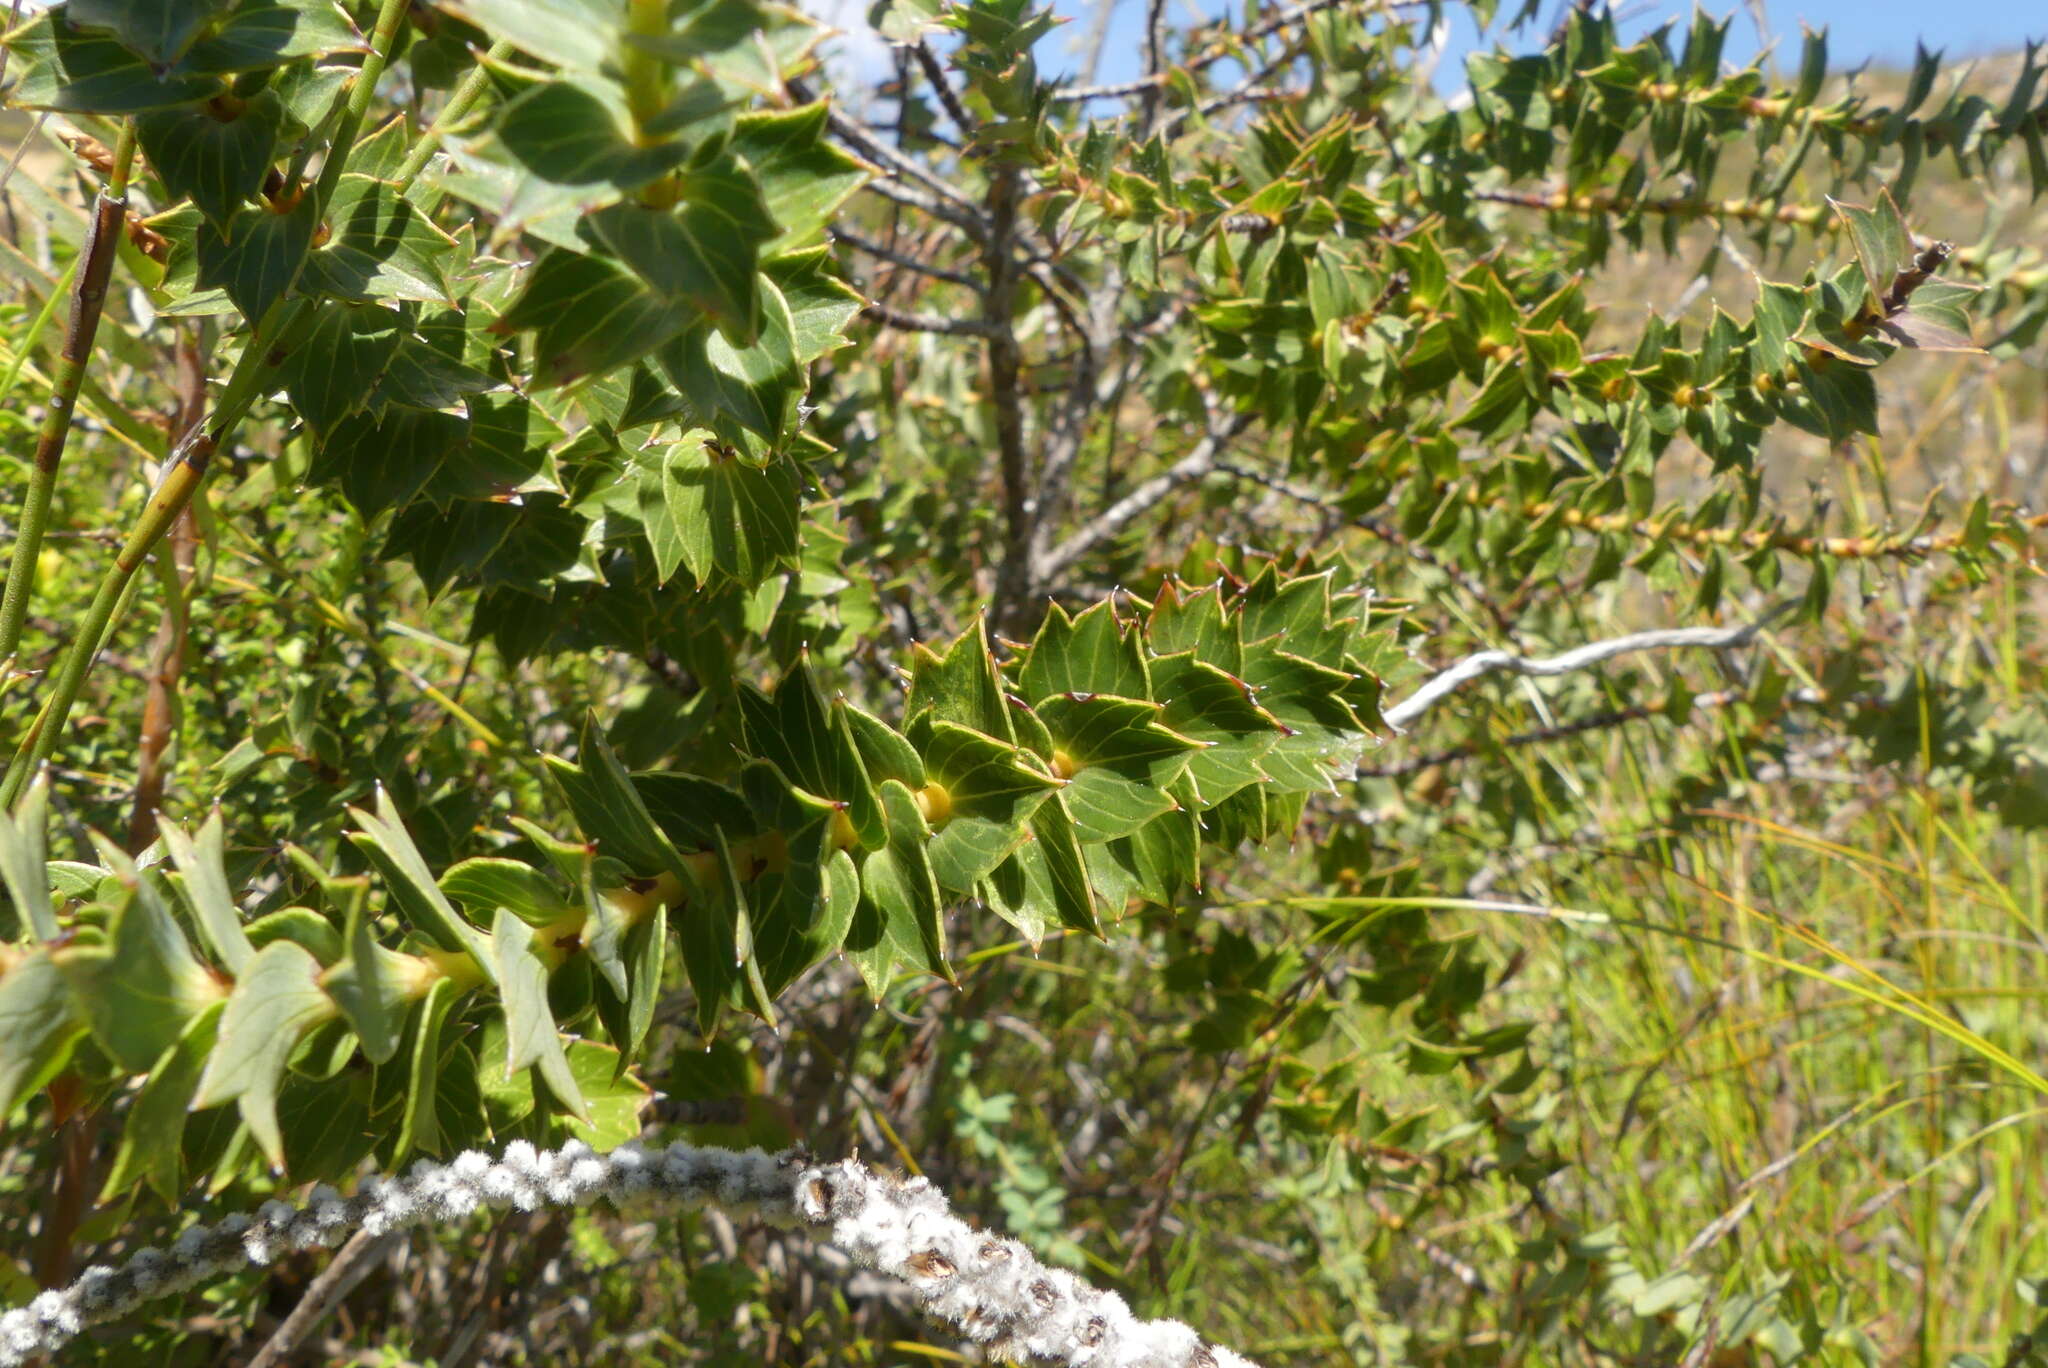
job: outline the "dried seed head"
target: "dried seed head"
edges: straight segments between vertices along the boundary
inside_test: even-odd
[[[910,1255],[905,1264],[914,1273],[922,1277],[951,1278],[957,1271],[954,1264],[937,1250],[927,1250]]]

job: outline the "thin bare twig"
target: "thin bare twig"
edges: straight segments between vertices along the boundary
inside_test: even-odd
[[[1194,74],[1228,57],[1240,57],[1243,47],[1330,9],[1362,0],[1305,0],[1239,33],[1220,40],[1180,65],[1177,69]],[[1156,71],[1144,77],[1115,84],[1078,86],[1055,92],[1050,96],[1053,103],[1077,103],[1094,99],[1127,98],[1153,92],[1170,78],[1171,71]],[[1427,8],[1431,0],[1395,0],[1395,2],[1370,5],[1375,11],[1388,14]]]
[[[949,117],[964,136],[972,136],[979,124],[965,108],[928,43],[920,37],[912,46],[912,53]]]
[[[367,1230],[357,1230],[307,1288],[296,1305],[245,1368],[276,1368],[285,1363],[307,1336],[320,1325],[399,1240],[398,1234],[371,1235]]]
[[[1052,579],[1100,543],[1118,534],[1129,524],[1183,486],[1211,472],[1221,452],[1253,423],[1250,414],[1238,413],[1219,425],[1213,424],[1196,448],[1162,473],[1143,482],[1043,557],[1033,568],[1035,579],[1042,583]]]
[[[1387,779],[1407,777],[1435,767],[1456,763],[1490,751],[1523,748],[1612,728],[1668,712],[1667,704],[1662,701],[1606,710],[1564,723],[1513,734],[1494,741],[1459,746],[1418,755],[1390,764],[1358,767],[1353,777]],[[1693,696],[1693,708],[1716,708],[1748,696],[1745,690],[1727,689]]]
[[[828,113],[828,129],[858,154],[883,169],[919,182],[964,213],[978,218],[977,206],[965,193],[939,176],[923,163],[885,143],[875,131],[835,109]]]
[[[969,317],[952,318],[904,311],[878,301],[871,301],[861,310],[861,314],[895,330],[993,338],[998,330],[984,319]]]
[[[987,229],[979,220],[963,213],[954,207],[908,185],[891,173],[866,182],[861,188],[867,192],[956,226],[977,242],[985,238]]]
[[[1136,357],[1105,370],[1103,359],[1118,342],[1117,316],[1122,294],[1122,277],[1114,272],[1091,295],[1087,322],[1069,318],[1081,345],[1066,400],[1054,413],[1043,444],[1038,494],[1039,505],[1031,552],[1034,565],[1049,553],[1051,532],[1065,514],[1071,492],[1071,476],[1090,429],[1090,418],[1115,403],[1137,369]]]
[[[966,273],[952,270],[897,250],[868,238],[843,226],[835,225],[832,231],[835,239],[869,256],[921,275],[961,286],[979,293],[983,290],[982,282]]]
[[[1528,677],[1553,677],[1571,673],[1625,654],[1648,650],[1681,648],[1730,649],[1748,645],[1772,620],[1793,605],[1783,604],[1749,624],[1731,629],[1681,628],[1646,631],[1589,643],[1552,657],[1531,658],[1499,650],[1478,651],[1439,672],[1408,697],[1382,712],[1387,724],[1398,730],[1413,722],[1465,684],[1491,673],[1503,672]]]
[[[1142,138],[1148,137],[1156,123],[1166,72],[1163,30],[1164,24],[1165,0],[1148,0],[1145,34],[1146,42],[1147,83],[1140,96]]]

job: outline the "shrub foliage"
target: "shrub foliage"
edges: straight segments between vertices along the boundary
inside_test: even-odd
[[[30,1255],[12,1277],[62,1283],[83,1246],[176,1232],[200,1191],[226,1204],[512,1141],[611,1150],[659,1125],[711,1140],[902,1145],[892,1113],[946,1173],[990,1178],[1005,1225],[1169,1310],[1193,1295],[1236,1301],[1218,1265],[1284,1242],[1314,1281],[1226,1313],[1273,1360],[1575,1361],[1570,1343],[1613,1335],[1642,1361],[1801,1360],[1881,1338],[1821,1281],[1730,1263],[1722,1285],[1572,1215],[1587,1181],[1554,1114],[1580,1084],[1554,1015],[1505,994],[1523,959],[1445,919],[1486,859],[1571,840],[1568,793],[1615,780],[1592,751],[1532,771],[1507,756],[1650,718],[1679,785],[1647,802],[1634,834],[1662,840],[1814,727],[1868,759],[1962,784],[2007,833],[2048,820],[2039,711],[1995,709],[1965,678],[1833,643],[1845,604],[1909,567],[1954,603],[2025,563],[2043,517],[1989,489],[1805,500],[1782,474],[1809,448],[1846,468],[1900,419],[1902,350],[1952,370],[2038,354],[2048,288],[2038,257],[1914,212],[1914,190],[1955,177],[2048,189],[2048,92],[2034,51],[1993,90],[1922,60],[1885,96],[1843,87],[1811,33],[1788,80],[1724,60],[1727,20],[1630,39],[1596,6],[1471,57],[1450,101],[1428,79],[1441,5],[1306,2],[1175,28],[1151,5],[1136,78],[1101,86],[1056,61],[1055,16],[1022,0],[883,0],[892,79],[822,62],[818,25],[758,0],[60,0],[7,35],[9,96],[51,148],[8,187],[44,236],[7,243],[10,423],[35,434],[0,619],[7,734],[0,834],[0,1109],[17,1162],[0,1225]],[[683,1276],[710,1355],[873,1358],[878,1308],[775,1298]],[[1866,996],[1928,1028],[1997,1087],[2048,1091],[2015,1039],[1878,977]],[[1577,715],[1514,733],[1470,680],[1573,672]],[[1636,319],[1602,282],[1649,252],[1728,293]],[[80,1351],[204,1357],[210,1335],[165,1313]],[[1121,1138],[1061,1133],[1055,1094],[1127,1092]],[[1238,1217],[1182,1206],[1183,1169],[1212,1186],[1230,1155],[1256,1171]],[[1146,1171],[1137,1189],[1091,1191],[1102,1254],[1070,1229],[1086,1164]],[[1462,1258],[1412,1230],[1471,1208],[1502,1249]],[[356,1323],[424,1355],[446,1347],[389,1305]],[[991,1044],[990,1025],[1060,1036],[1034,1064]],[[1610,621],[1653,632],[1544,666]],[[1132,1035],[1082,1063],[1068,1019]],[[1630,651],[1610,696],[1576,671]],[[266,1295],[251,1283],[221,1293],[232,1322]],[[1048,1131],[1011,1116],[1016,1094],[1043,1097]],[[1725,718],[1719,744],[1690,745],[1687,720]]]

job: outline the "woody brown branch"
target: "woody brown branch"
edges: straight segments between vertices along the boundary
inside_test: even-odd
[[[189,604],[185,598],[193,579],[199,535],[195,510],[190,504],[178,516],[169,535],[175,590],[166,600],[150,652],[145,701],[138,743],[138,768],[126,849],[137,855],[156,839],[158,814],[166,788],[164,760],[174,738],[179,688],[185,664]],[[189,330],[182,331],[174,354],[178,401],[172,429],[181,440],[199,428],[204,419],[206,394],[205,363],[196,339]]]

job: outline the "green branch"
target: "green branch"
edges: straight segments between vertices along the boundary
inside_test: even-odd
[[[16,654],[34,582],[38,555],[47,526],[58,473],[101,317],[120,234],[125,224],[127,177],[137,143],[133,120],[123,122],[107,184],[98,196],[74,272],[70,318],[53,380],[52,392],[39,434],[12,558],[0,604],[0,661]]]
[[[305,312],[304,298],[282,298],[255,325],[218,403],[211,423],[188,434],[174,450],[138,522],[100,586],[68,648],[49,699],[22,740],[0,786],[0,807],[11,806],[35,771],[49,758],[92,664],[118,618],[137,570],[174,524],[203,483],[215,452],[228,443],[253,403],[271,388],[262,379],[274,367],[273,357]],[[349,157],[406,8],[406,0],[383,0],[371,42],[335,135],[317,190],[323,217]],[[125,187],[124,161],[117,153],[115,177],[109,188]],[[295,287],[305,260],[301,257],[284,292]],[[122,144],[132,150],[132,134],[124,128]],[[109,222],[118,227],[122,214],[118,208]]]

